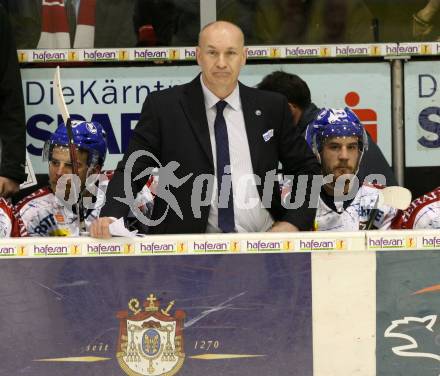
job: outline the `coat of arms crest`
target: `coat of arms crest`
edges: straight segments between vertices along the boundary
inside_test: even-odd
[[[160,303],[154,294],[150,294],[141,307],[138,299],[132,298],[128,304],[130,311],[118,311],[117,316],[120,322],[119,336],[116,355],[120,366],[125,373],[130,376],[170,376],[175,374],[179,371],[183,364],[185,356],[183,346],[183,326],[185,315],[184,311],[176,310],[173,317],[170,313],[175,301],[170,302],[165,310],[160,308]]]

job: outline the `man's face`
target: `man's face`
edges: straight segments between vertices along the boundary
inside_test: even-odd
[[[49,162],[49,181],[52,191],[55,192],[57,183],[60,177],[66,174],[73,174],[72,165],[70,159],[69,149],[67,147],[59,146],[55,146],[52,152],[51,160]],[[77,149],[78,167],[78,175],[81,181],[82,187],[84,186],[87,175],[88,168],[87,163],[87,159],[88,153],[85,151]],[[69,196],[70,188],[70,181],[66,186],[66,192],[64,196]]]
[[[206,28],[201,34],[199,44],[196,51],[197,61],[201,68],[203,81],[208,88],[222,100],[231,93],[235,87],[237,83],[240,70],[246,61],[246,52],[244,48],[244,42],[242,33],[238,28],[231,24],[224,22],[218,22]]]
[[[332,174],[334,175],[334,181],[343,174],[354,174],[357,168],[360,155],[359,140],[357,137],[329,137],[324,143],[321,153],[322,170],[325,175]]]

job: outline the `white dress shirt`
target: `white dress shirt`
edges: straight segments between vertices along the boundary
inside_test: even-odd
[[[232,93],[224,100],[227,104],[223,112],[227,128],[231,169],[235,226],[237,232],[263,232],[268,230],[272,225],[274,221],[270,214],[262,205],[260,197],[256,186],[245,125],[239,91],[238,83]],[[200,76],[201,83],[204,96],[206,112],[215,169],[216,179],[217,179],[216,162],[216,146],[214,126],[216,114],[216,103],[221,100],[207,88],[203,81],[202,76]],[[218,196],[217,181],[218,180],[214,180],[211,204],[208,220],[207,232],[221,232],[218,226]]]

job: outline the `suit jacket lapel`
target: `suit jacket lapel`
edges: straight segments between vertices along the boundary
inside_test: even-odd
[[[181,102],[184,112],[200,144],[212,166],[213,166],[213,160],[212,151],[204,101],[203,93],[200,82],[200,74],[185,87]],[[259,175],[259,159],[261,147],[261,137],[265,130],[264,117],[254,95],[250,89],[240,83],[240,96],[251,158],[253,169],[255,173]]]
[[[249,147],[254,174],[260,175],[259,166],[259,159],[261,148],[261,138],[265,128],[264,118],[262,115],[262,111],[257,102],[255,97],[249,89],[249,88],[240,83],[240,95],[243,113],[249,146]]]
[[[185,114],[200,144],[211,164],[213,167],[213,160],[210,136],[206,114],[204,97],[200,81],[200,75],[199,75],[184,88],[184,95],[182,96],[181,103]]]

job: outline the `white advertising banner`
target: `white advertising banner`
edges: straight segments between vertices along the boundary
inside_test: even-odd
[[[128,146],[131,131],[138,121],[143,102],[148,93],[190,81],[199,71],[198,66],[185,66],[177,67],[159,66],[155,67],[127,67],[65,68],[61,69],[61,78],[65,100],[72,118],[99,121],[106,130],[108,138],[108,154],[104,168],[113,170]],[[391,128],[390,69],[387,63],[334,63],[332,64],[272,64],[245,66],[240,77],[243,83],[252,86],[256,85],[266,74],[279,69],[299,75],[307,82],[311,90],[313,102],[319,106],[336,107],[350,106],[358,115],[377,142],[387,159],[391,163]],[[55,129],[57,124],[62,121],[54,96],[54,89],[52,79],[55,68],[23,68],[22,75],[26,110],[27,130],[27,148],[36,174],[47,173],[47,165],[41,161],[41,154],[44,142]]]
[[[440,92],[438,86],[438,80],[440,76],[440,64],[434,61],[417,62],[409,62],[405,64],[405,135],[406,167],[437,166],[440,164]]]

